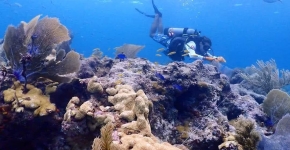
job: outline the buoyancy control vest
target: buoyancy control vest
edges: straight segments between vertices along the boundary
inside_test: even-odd
[[[170,44],[169,44],[167,53],[174,52],[172,51],[177,52],[173,55],[168,56],[173,60],[180,61],[184,60],[184,54],[185,44],[189,42],[189,41],[193,41],[196,43],[202,42],[201,41],[200,34],[201,33],[194,29],[184,28],[165,28],[164,30],[164,34],[170,37],[171,37],[171,39]],[[200,45],[198,44],[196,44],[196,53],[199,54]]]

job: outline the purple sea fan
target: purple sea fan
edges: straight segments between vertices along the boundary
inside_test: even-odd
[[[66,27],[61,24],[57,18],[53,18],[45,17],[40,20],[39,21],[40,15],[38,15],[29,22],[27,23],[23,22],[17,27],[9,26],[6,31],[3,48],[8,60],[9,60],[9,64],[13,70],[17,70],[16,72],[16,76],[19,68],[24,69],[20,61],[24,54],[30,54],[31,58],[28,63],[25,64],[25,75],[28,81],[32,80],[39,77],[45,77],[58,82],[69,82],[71,79],[71,77],[67,75],[76,72],[80,69],[80,55],[73,51],[68,52],[66,55],[62,53],[58,53],[58,50],[55,49],[58,45],[66,41],[70,40],[69,33]],[[62,54],[62,57],[59,57],[58,55]]]

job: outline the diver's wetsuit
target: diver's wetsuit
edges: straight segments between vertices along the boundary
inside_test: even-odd
[[[194,35],[199,35],[199,34],[196,30],[192,29],[184,28],[183,27],[181,31],[180,29],[182,28],[176,28],[173,29],[178,29],[178,33],[179,34],[169,35],[169,30],[174,28],[166,28],[165,28],[163,32],[164,33],[156,33],[153,35],[151,35],[152,39],[157,42],[166,47],[168,49],[165,51],[164,52],[166,56],[167,54],[172,60],[177,61],[183,61],[184,59],[185,54],[184,52],[185,44],[190,41],[195,41],[193,42],[198,43],[201,41],[197,38],[200,36],[196,36],[196,38],[193,38],[183,37],[183,34]],[[159,17],[161,20],[162,16],[162,13],[159,11],[154,3],[154,1],[152,0],[152,4],[154,9],[155,15],[149,15],[143,12],[136,8],[137,11],[142,14],[148,17],[153,18]],[[196,52],[193,52],[199,55],[205,56],[205,53],[201,54],[203,53],[199,52],[200,47],[199,44],[196,44]],[[168,54],[172,52],[174,52],[176,53],[172,55],[168,55]],[[189,30],[190,32],[190,33],[188,32]]]

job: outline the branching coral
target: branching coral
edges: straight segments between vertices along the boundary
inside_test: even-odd
[[[282,117],[288,113],[290,113],[290,96],[286,93],[282,91],[277,89],[272,89],[267,95],[262,105],[264,111],[270,118],[274,123],[277,123]]]
[[[236,134],[234,135],[235,139],[243,148],[243,150],[256,150],[258,144],[261,139],[259,132],[255,130],[255,124],[252,120],[244,118],[245,117],[239,117],[238,119],[230,122],[230,124],[234,126],[236,129]]]
[[[257,66],[252,65],[250,68],[247,68],[247,74],[243,73],[241,73],[241,77],[243,78],[251,84],[256,87],[260,88],[266,93],[273,89],[279,89],[284,86],[290,84],[290,72],[287,70],[279,70],[277,67],[275,60],[271,59],[270,61],[264,62],[260,60],[257,61]]]
[[[117,47],[115,48],[116,52],[115,54],[116,56],[122,53],[125,54],[126,57],[129,58],[136,58],[136,56],[139,51],[145,47],[145,46],[136,45],[132,44],[124,44],[123,46]]]
[[[64,55],[53,49],[59,44],[66,41],[70,40],[69,34],[67,28],[61,24],[57,18],[52,18],[46,17],[40,20],[39,21],[40,15],[39,15],[34,18],[28,23],[22,22],[18,27],[10,26],[7,29],[3,46],[5,54],[9,62],[9,64],[13,70],[15,74],[22,74],[24,71],[28,81],[41,76],[49,78],[56,81],[62,82],[66,82],[70,81],[70,77],[62,76],[64,75],[78,71],[80,67],[80,57],[78,53],[72,51],[68,53],[64,59],[56,55]],[[24,57],[22,56],[30,56],[29,62],[25,64],[21,64],[20,60]],[[20,75],[18,79],[23,81]]]
[[[116,145],[114,145],[112,136],[114,128],[114,125],[110,122],[108,123],[104,126],[101,129],[101,137],[99,138],[95,138],[92,146],[92,150],[121,150],[121,148],[117,148]]]

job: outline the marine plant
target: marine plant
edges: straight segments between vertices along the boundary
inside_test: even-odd
[[[92,146],[92,150],[115,150],[119,149],[117,148],[113,145],[113,139],[112,137],[114,126],[112,122],[107,123],[105,126],[104,125],[101,129],[101,137],[99,138],[95,138]]]
[[[255,122],[251,120],[244,117],[239,117],[239,118],[230,122],[230,124],[234,126],[236,130],[236,134],[234,136],[235,140],[242,146],[243,150],[256,150],[258,144],[261,139],[259,132],[255,129]]]
[[[270,90],[275,89],[279,89],[285,86],[290,84],[290,71],[288,70],[279,70],[277,67],[275,60],[271,59],[271,60],[265,62],[261,60],[258,60],[256,64],[258,65],[253,65],[245,70],[248,73],[241,73],[241,77],[247,81],[252,85],[263,90],[264,94],[268,93]]]
[[[283,118],[278,122],[276,129],[275,134],[274,134],[269,137],[264,137],[264,139],[262,143],[259,145],[263,145],[264,150],[271,150],[275,149],[280,150],[289,149],[290,145],[289,139],[290,137],[290,130],[289,126],[290,122],[290,115],[288,114],[284,115],[286,116],[281,117]]]
[[[124,44],[123,46],[117,47],[114,49],[116,50],[115,54],[116,58],[119,54],[123,54],[128,58],[136,58],[137,53],[146,46],[135,45],[133,44]]]
[[[287,93],[277,89],[272,89],[267,95],[263,103],[262,104],[263,110],[270,118],[270,120],[272,120],[274,124],[278,122],[282,117],[288,113],[290,113],[290,97]]]
[[[64,57],[59,57],[59,55],[64,56],[63,50],[56,49],[59,44],[66,41],[70,40],[69,32],[67,28],[61,24],[57,18],[53,18],[45,17],[40,20],[39,21],[40,15],[35,17],[28,23],[22,21],[18,27],[8,26],[5,36],[3,48],[7,59],[8,63],[17,79],[21,81],[29,81],[39,77],[44,77],[49,78],[55,81],[62,82],[68,82],[72,79],[65,75],[78,71],[81,65],[80,60],[80,55],[73,51],[68,52]]]

